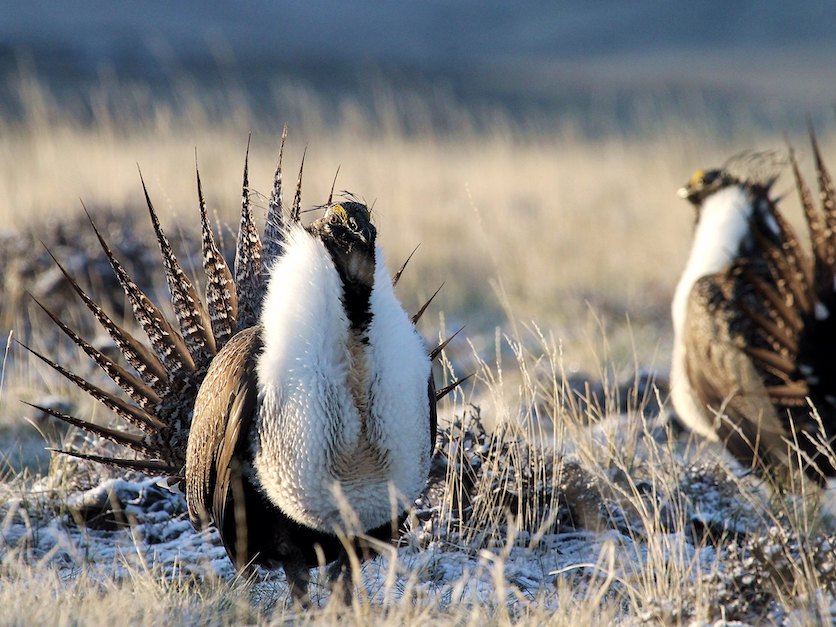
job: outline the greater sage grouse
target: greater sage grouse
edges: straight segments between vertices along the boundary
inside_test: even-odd
[[[836,192],[811,132],[821,204],[817,210],[792,153],[790,158],[812,245],[812,259],[782,215],[770,193],[777,171],[754,156],[747,161],[749,176],[737,174],[730,168],[697,172],[679,193],[696,207],[696,229],[688,262],[676,289],[672,310],[675,338],[671,378],[672,401],[678,417],[695,432],[722,443],[741,461],[759,470],[768,470],[785,484],[791,468],[800,468],[821,484],[836,473],[832,443],[836,430],[836,292]]]
[[[436,392],[430,366],[446,342],[429,352],[414,326],[426,306],[410,319],[393,293],[400,273],[388,274],[368,207],[352,200],[326,204],[323,215],[306,228],[300,221],[302,169],[289,212],[282,201],[281,151],[269,203],[263,241],[255,228],[245,161],[242,208],[234,271],[230,271],[215,242],[197,173],[207,308],[179,264],[143,186],[177,320],[171,324],[131,278],[97,230],[98,238],[131,304],[137,322],[149,339],[149,348],[111,319],[66,271],[68,282],[115,342],[133,372],[99,352],[50,311],[46,314],[118,384],[131,401],[91,384],[40,354],[35,354],[136,428],[137,432],[105,427],[43,407],[44,412],[142,454],[143,459],[117,458],[67,451],[69,455],[130,469],[173,476],[184,484],[190,518],[196,526],[215,525],[231,560],[239,569],[254,564],[285,569],[293,597],[306,601],[309,567],[332,562],[331,578],[346,575],[347,549],[359,546],[364,536],[388,542],[396,533],[408,504],[418,496],[427,480],[436,433],[436,402],[459,382]]]

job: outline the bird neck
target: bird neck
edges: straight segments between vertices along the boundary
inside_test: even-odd
[[[336,251],[326,246],[339,276],[342,289],[342,301],[352,332],[363,335],[368,328],[372,315],[370,308],[370,298],[374,281],[375,265],[374,251],[354,250],[347,253],[340,251]]]
[[[734,260],[746,252],[747,247],[751,246],[751,222],[753,214],[753,206],[750,198],[743,187],[735,185],[723,189],[707,198],[703,204],[686,267],[676,289],[672,310],[674,329],[677,334],[681,331],[687,307],[687,302],[693,285],[702,277],[719,272],[729,267]]]

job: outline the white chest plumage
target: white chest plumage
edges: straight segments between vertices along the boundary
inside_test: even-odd
[[[419,493],[427,477],[431,452],[428,389],[430,362],[422,340],[398,302],[379,248],[375,250],[376,266],[370,301],[372,317],[363,339],[352,329],[341,302],[342,286],[333,262],[323,243],[298,226],[289,230],[285,252],[270,271],[269,287],[262,314],[264,349],[258,364],[259,393],[258,438],[253,444],[255,473],[267,497],[293,520],[318,530],[331,531],[341,520],[341,514],[348,505],[364,531],[387,523],[395,510],[392,495],[412,501]]]
[[[721,190],[707,198],[703,204],[686,267],[677,286],[672,307],[672,314],[675,333],[679,334],[683,327],[688,298],[695,282],[701,277],[718,272],[729,266],[738,254],[741,242],[749,231],[752,207],[745,191],[739,186],[732,186]]]
[[[702,277],[719,272],[728,267],[739,253],[741,243],[749,231],[753,208],[745,191],[738,184],[723,189],[708,197],[703,203],[688,262],[676,289],[672,305],[672,316],[675,335],[671,371],[671,395],[676,410],[682,420],[694,430],[711,439],[716,439],[716,434],[711,420],[705,415],[706,411],[696,397],[687,376],[684,335],[687,331],[686,313],[690,296],[695,283]]]

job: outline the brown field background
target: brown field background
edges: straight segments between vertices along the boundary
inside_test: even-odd
[[[338,166],[337,190],[349,190],[373,205],[388,263],[395,268],[415,246],[421,244],[400,291],[406,305],[412,309],[444,282],[436,311],[443,311],[450,325],[464,324],[477,347],[491,349],[496,328],[505,333],[516,325],[536,324],[563,342],[569,369],[588,369],[605,358],[665,370],[670,346],[669,301],[687,254],[694,213],[675,193],[695,169],[716,166],[741,150],[783,149],[787,136],[744,125],[723,136],[706,120],[648,119],[643,129],[622,132],[615,128],[591,138],[570,121],[550,120],[548,125],[519,124],[496,112],[489,124],[475,122],[467,110],[449,103],[446,113],[454,128],[441,130],[421,121],[430,104],[418,100],[405,105],[382,92],[372,110],[349,101],[327,122],[321,97],[300,88],[280,104],[297,123],[289,129],[285,177],[292,186],[303,149],[307,148],[303,192],[304,208],[324,202]],[[24,116],[0,118],[0,219],[6,230],[28,230],[35,234],[45,221],[77,218],[82,212],[81,201],[95,214],[103,209],[144,213],[137,164],[170,233],[192,233],[197,220],[194,163],[196,149],[209,207],[223,224],[236,225],[243,160],[248,135],[251,131],[250,187],[268,194],[278,152],[280,125],[266,127],[242,99],[229,98],[222,114],[209,108],[201,94],[184,90],[176,105],[156,103],[141,87],[123,88],[119,108],[101,95],[102,106],[83,117],[55,101],[35,79],[21,80],[18,90]],[[791,136],[807,172],[810,165],[804,136]],[[784,204],[793,218],[799,211],[791,193]],[[776,188],[790,193],[791,179],[785,173]],[[263,217],[266,200],[256,196],[258,211]],[[833,143],[829,134],[822,138],[826,154]],[[605,337],[607,355],[599,354]],[[280,107],[272,118],[283,119]]]
[[[609,480],[614,468],[628,479],[640,461],[633,445],[648,427],[638,406],[611,433],[586,429],[590,417],[579,409],[561,410],[563,377],[579,373],[592,379],[629,379],[642,369],[667,376],[672,336],[668,305],[688,250],[694,211],[675,194],[696,168],[715,167],[740,150],[784,149],[788,141],[798,149],[803,171],[812,179],[806,137],[754,124],[737,124],[732,133],[720,132],[708,117],[685,119],[650,111],[641,129],[621,130],[615,125],[592,135],[572,120],[520,121],[498,111],[478,116],[453,102],[405,101],[382,92],[371,107],[344,100],[335,116],[320,96],[300,88],[283,97],[267,123],[233,92],[220,110],[202,93],[183,88],[175,104],[155,100],[145,87],[125,86],[115,102],[111,94],[90,92],[91,109],[82,113],[57,100],[35,79],[24,79],[17,87],[21,115],[0,117],[0,220],[4,234],[45,233],[54,222],[79,220],[82,200],[97,221],[135,211],[146,225],[137,163],[175,248],[184,249],[198,222],[193,160],[197,151],[207,202],[229,238],[237,223],[244,152],[251,132],[250,181],[259,217],[263,217],[279,146],[282,119],[292,120],[285,157],[286,182],[290,188],[306,146],[303,209],[324,203],[338,166],[337,190],[349,190],[373,204],[381,243],[394,270],[418,243],[420,247],[398,288],[406,308],[413,311],[444,281],[444,289],[420,328],[429,337],[466,325],[464,333],[447,351],[458,372],[479,371],[471,386],[445,405],[448,414],[477,399],[487,420],[522,419],[539,435],[542,424],[533,424],[541,406],[557,416],[555,457],[568,451],[595,475]],[[46,564],[32,564],[10,551],[0,563],[10,583],[0,587],[0,598],[19,605],[16,615],[46,622],[110,622],[116,611],[138,623],[188,616],[219,622],[265,620],[223,582],[205,583],[200,596],[149,571],[129,570],[129,586],[117,581],[91,582],[85,573],[66,583]],[[647,599],[696,600],[696,615],[713,615],[711,590],[698,584],[702,566],[669,555],[686,555],[686,535],[661,533],[646,547],[646,562],[635,565],[622,555],[631,597],[606,597],[611,578],[582,592],[557,587],[562,612],[553,615],[533,604],[529,614],[512,618],[480,605],[441,614],[451,624],[527,622],[569,624],[613,621],[626,603],[637,616]],[[73,397],[81,415],[102,419],[105,413],[8,341],[0,383],[0,435],[4,436],[2,486],[8,499],[28,499],[27,455],[43,460],[44,442],[24,420],[27,410],[19,403],[49,394]],[[385,610],[365,605],[353,608],[353,622],[427,623],[435,611],[405,601]],[[2,338],[26,336],[21,320],[33,308],[22,293],[29,287],[4,285]],[[650,451],[671,464],[650,464],[648,477],[655,490],[679,479],[681,459],[663,445]],[[792,220],[798,224],[800,211],[786,172],[776,187]],[[817,599],[818,581],[810,575],[789,592],[788,608],[797,599]],[[29,338],[35,347],[68,356],[72,367],[89,368],[82,355],[42,344],[36,323]],[[330,622],[344,619],[332,606],[304,620]],[[659,511],[645,512],[647,528],[666,530]],[[44,589],[64,604],[44,605],[30,591]],[[820,136],[825,156],[836,154],[832,131]],[[445,108],[446,126],[436,126],[427,111]],[[773,521],[773,512],[748,495],[757,505],[765,520]],[[642,512],[644,492],[627,497]],[[151,225],[143,226],[143,237],[151,238]]]

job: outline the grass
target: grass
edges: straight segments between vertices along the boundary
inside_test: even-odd
[[[29,430],[19,399],[34,400],[45,394],[69,398],[83,416],[103,412],[17,351],[4,360],[0,388],[0,421],[6,432],[0,518],[0,602],[13,609],[4,620],[11,624],[135,623],[255,623],[444,624],[525,623],[578,624],[646,621],[663,624],[726,619],[829,622],[836,568],[826,547],[833,526],[817,494],[782,498],[713,449],[667,425],[664,381],[670,350],[669,301],[687,252],[692,215],[674,193],[695,168],[719,163],[742,148],[781,147],[784,138],[744,128],[722,138],[706,122],[661,120],[641,133],[612,131],[595,138],[583,137],[569,123],[523,128],[497,113],[486,126],[450,104],[451,132],[440,133],[430,124],[403,123],[403,102],[382,96],[371,111],[346,101],[326,123],[318,97],[296,90],[273,121],[263,122],[233,96],[220,114],[187,90],[175,105],[159,104],[140,87],[91,94],[92,113],[78,114],[55,102],[38,82],[26,80],[18,90],[24,116],[0,118],[0,215],[16,238],[32,232],[33,241],[80,214],[79,196],[101,221],[141,212],[137,161],[178,250],[195,250],[194,144],[210,206],[222,223],[235,224],[246,135],[253,130],[249,173],[255,190],[269,190],[283,114],[293,122],[286,162],[292,171],[306,145],[304,204],[323,202],[339,165],[339,185],[373,200],[382,243],[394,267],[420,242],[420,249],[398,288],[407,307],[416,308],[443,281],[435,318],[422,323],[427,336],[467,322],[466,338],[446,350],[445,377],[475,371],[474,384],[446,401],[440,455],[442,471],[430,518],[416,520],[405,546],[364,567],[367,589],[350,609],[331,602],[307,614],[285,605],[280,579],[249,583],[213,572],[207,564],[174,565],[156,561],[145,531],[159,529],[141,517],[122,531],[80,531],[66,511],[75,488],[72,473],[53,464],[46,479],[32,474],[43,466],[13,443]],[[10,329],[84,373],[89,364],[51,339],[22,297],[33,277],[8,266],[4,269],[2,317]],[[658,388],[640,381],[641,372],[659,375]],[[67,302],[62,312],[70,321],[83,319]],[[121,546],[104,560],[97,546]],[[825,153],[833,152],[834,137],[821,137]],[[476,416],[489,427],[483,433],[470,420]],[[81,242],[71,237],[62,254]]]
[[[319,574],[313,596],[322,606],[306,614],[284,604],[286,593],[281,577],[248,583],[212,571],[218,552],[193,546],[197,539],[184,533],[173,544],[182,548],[181,564],[165,556],[166,545],[150,538],[172,522],[154,525],[140,492],[122,510],[137,518],[123,530],[79,529],[66,511],[75,491],[72,472],[51,473],[58,481],[26,486],[19,476],[7,482],[2,533],[6,547],[0,595],[19,598],[19,624],[42,620],[104,624],[117,611],[132,623],[239,623],[278,624],[288,622],[375,624],[558,624],[644,620],[663,624],[717,619],[825,621],[836,585],[832,525],[820,512],[818,498],[781,497],[706,446],[678,436],[641,401],[622,414],[618,386],[609,387],[593,417],[567,387],[557,344],[541,335],[522,350],[523,338],[511,338],[513,358],[479,366],[476,384],[444,405],[445,428],[439,448],[440,491],[426,503],[433,515],[417,519],[399,551],[389,549],[363,569],[365,585],[351,609],[329,601]],[[502,414],[507,422],[495,432],[482,431],[471,420],[479,415]],[[58,603],[47,609],[27,592],[38,581],[38,599],[47,591]],[[507,372],[521,377],[515,392],[503,389]],[[11,531],[20,530],[19,520],[29,521],[24,536],[14,541]],[[555,417],[554,429],[546,428],[540,412]]]
[[[194,151],[196,146],[210,208],[224,221],[234,225],[247,134],[253,129],[250,184],[262,193],[269,190],[282,122],[292,120],[287,160],[291,178],[307,145],[304,203],[322,203],[339,166],[338,188],[354,191],[374,203],[382,240],[394,266],[417,244],[421,245],[402,292],[417,303],[445,281],[440,303],[447,316],[467,321],[471,336],[492,338],[494,327],[508,320],[536,321],[561,337],[574,368],[590,366],[588,345],[604,325],[613,355],[649,363],[656,353],[669,353],[669,299],[686,254],[692,220],[691,209],[675,195],[694,169],[718,164],[742,148],[782,147],[784,138],[741,128],[738,135],[721,137],[696,120],[686,125],[665,118],[642,134],[614,131],[593,139],[581,136],[570,122],[526,129],[496,114],[491,124],[475,126],[466,112],[450,104],[450,133],[402,122],[411,113],[405,105],[381,95],[376,110],[369,112],[349,101],[340,107],[338,119],[324,123],[323,106],[304,91],[284,99],[273,124],[262,122],[240,102],[218,120],[197,93],[185,92],[177,106],[156,104],[143,89],[127,86],[95,96],[92,120],[52,101],[43,86],[25,80],[19,93],[26,113],[22,118],[0,119],[0,212],[13,228],[38,230],[40,223],[81,215],[79,197],[89,208],[142,212],[137,162],[142,169],[155,203],[169,225],[195,225]]]

